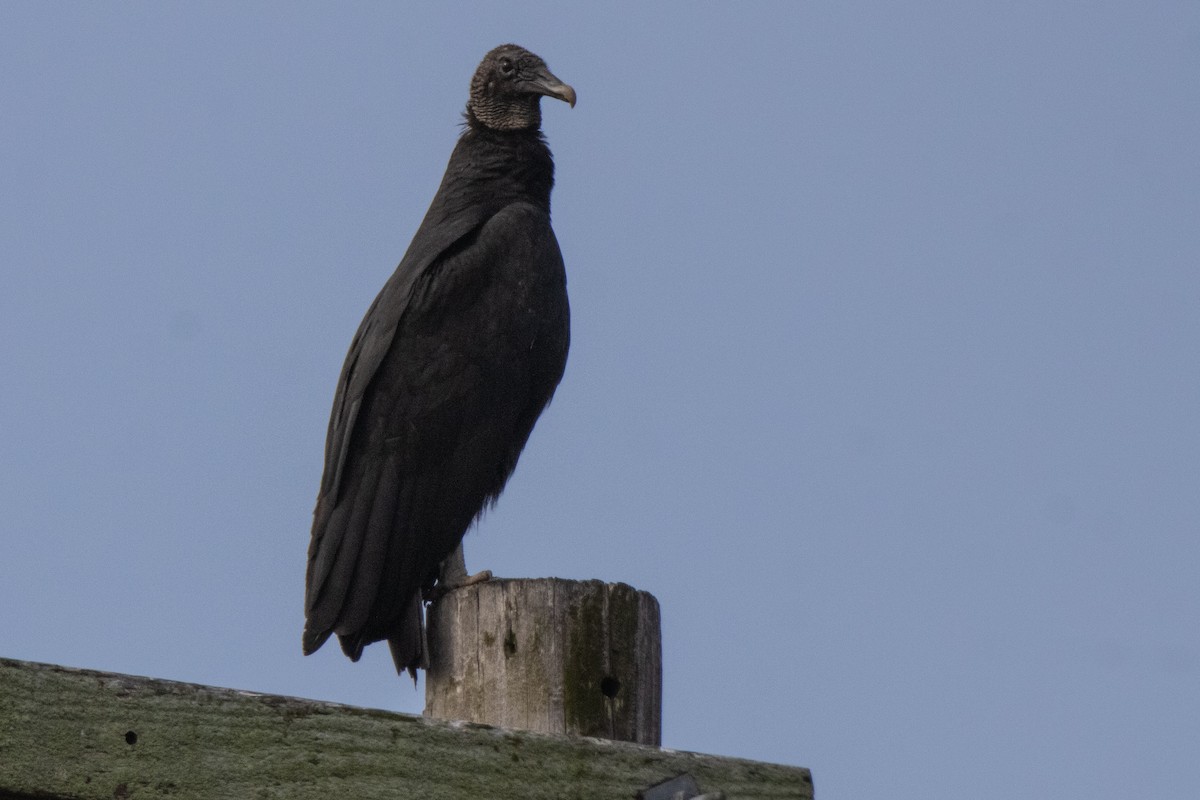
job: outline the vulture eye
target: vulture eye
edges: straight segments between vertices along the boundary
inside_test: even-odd
[[[507,57],[503,57],[500,59],[499,66],[500,70],[503,75],[508,76],[512,75],[514,71],[514,65],[512,60]]]

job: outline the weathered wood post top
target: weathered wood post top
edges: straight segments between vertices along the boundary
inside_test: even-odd
[[[492,580],[452,591],[430,606],[428,618],[430,664],[426,676],[426,717],[467,721],[552,734],[575,734],[659,746],[661,738],[661,644],[659,603],[652,595],[622,583],[549,579]]]

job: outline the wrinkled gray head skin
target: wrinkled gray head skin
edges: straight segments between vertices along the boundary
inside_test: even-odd
[[[485,127],[497,130],[537,129],[541,123],[540,98],[544,96],[560,99],[573,107],[576,100],[575,90],[554,76],[540,57],[515,44],[506,44],[493,49],[483,59],[472,78],[467,113]]]

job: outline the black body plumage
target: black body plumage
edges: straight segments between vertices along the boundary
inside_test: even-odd
[[[554,162],[540,130],[540,96],[553,96],[574,104],[575,92],[552,75],[538,56],[511,44],[489,52],[473,77],[464,129],[450,158],[442,183],[400,264],[372,304],[350,346],[334,398],[308,556],[303,651],[310,654],[336,633],[347,656],[356,661],[367,643],[388,639],[398,671],[414,671],[424,663],[422,597],[481,510],[501,493],[537,419],[550,400],[564,370],[569,342],[569,313],[563,260],[549,220]]]

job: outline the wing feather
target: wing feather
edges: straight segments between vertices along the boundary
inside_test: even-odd
[[[365,644],[388,637],[398,667],[409,668],[422,659],[419,594],[422,582],[455,545],[482,507],[500,493],[536,420],[561,376],[566,354],[566,304],[562,302],[558,318],[540,321],[537,308],[510,302],[525,290],[527,264],[552,276],[545,290],[566,299],[562,262],[546,211],[518,202],[469,224],[456,224],[435,251],[418,235],[404,260],[373,303],[353,341],[338,385],[326,447],[326,469],[315,514],[307,584],[305,650],[309,653],[335,632],[348,656],[357,660]],[[483,309],[472,305],[481,291],[500,292],[504,302],[480,316]],[[540,324],[563,334],[539,339]]]
[[[343,506],[346,478],[353,470],[350,453],[367,453],[374,450],[358,417],[384,360],[396,340],[396,333],[422,279],[435,270],[440,256],[453,251],[457,241],[469,236],[487,219],[481,208],[475,213],[464,213],[438,226],[427,216],[401,262],[368,309],[352,341],[339,378],[327,434],[324,472],[314,518],[306,578],[306,624],[304,638],[304,652],[313,652],[323,644],[338,625],[351,583],[382,569],[382,562],[363,562],[363,540],[370,530],[363,520],[364,510],[372,509],[377,486],[357,485],[352,510]],[[379,577],[377,573],[372,580],[377,588]]]

